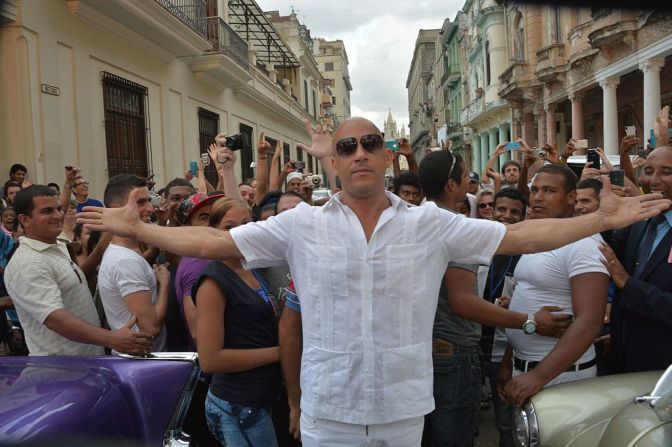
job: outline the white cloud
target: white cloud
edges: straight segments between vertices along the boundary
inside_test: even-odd
[[[290,14],[292,5],[297,12],[300,21],[309,28],[313,37],[323,37],[327,39],[340,39],[344,41],[350,64],[349,68],[353,90],[351,94],[351,115],[366,117],[381,127],[390,109],[398,125],[408,125],[408,108],[407,91],[405,85],[419,29],[440,29],[445,18],[453,19],[464,2],[453,0],[402,0],[396,3],[380,0],[346,0],[327,2],[317,2],[309,0],[293,0],[290,4],[269,0],[256,0],[263,10],[279,10],[282,15]]]

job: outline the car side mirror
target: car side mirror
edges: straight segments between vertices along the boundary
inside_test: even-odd
[[[661,421],[672,421],[672,364],[663,374],[657,382],[656,385],[650,395],[646,396],[640,396],[635,398],[635,403],[640,404],[648,404],[654,411],[657,414]]]

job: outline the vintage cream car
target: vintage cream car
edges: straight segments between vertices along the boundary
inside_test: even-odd
[[[672,447],[672,365],[664,372],[658,371],[606,376],[549,387],[538,393],[514,413],[516,444],[522,447]]]

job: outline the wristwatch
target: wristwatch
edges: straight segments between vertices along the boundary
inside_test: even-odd
[[[528,317],[522,327],[523,333],[526,335],[531,335],[536,333],[537,324],[532,314],[528,314]]]

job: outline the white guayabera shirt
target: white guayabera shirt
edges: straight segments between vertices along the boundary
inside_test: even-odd
[[[486,220],[468,219],[440,209],[431,202],[419,207],[412,207],[391,193],[386,193],[392,205],[383,212],[368,243],[360,222],[352,210],[342,203],[338,193],[323,207],[313,207],[303,204],[268,220],[235,228],[230,233],[245,259],[246,269],[289,264],[302,307],[303,347],[301,371],[301,410],[310,416],[354,424],[382,424],[424,415],[434,410],[433,392],[432,331],[440,285],[449,261],[468,264],[488,264],[506,232],[504,225]]]

